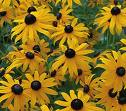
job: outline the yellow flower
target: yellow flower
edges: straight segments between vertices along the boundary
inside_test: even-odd
[[[125,65],[126,60],[125,62],[126,58],[125,60],[126,54],[124,53],[125,54],[120,54],[120,52],[118,52],[112,51],[112,54],[108,54],[108,56],[106,53],[106,57],[102,57],[99,59],[103,62],[102,63],[97,65],[97,67],[100,67],[106,70],[102,73],[101,78],[105,79],[107,82],[105,83],[109,84],[112,84],[114,89],[113,91],[115,92],[116,91],[120,91],[122,89],[123,85],[126,85],[126,63]]]
[[[126,14],[126,8],[122,9],[121,10],[121,6],[119,5],[111,5],[110,9],[109,7],[103,7],[100,14],[97,15],[101,17],[96,18],[95,23],[96,24],[98,24],[98,28],[104,27],[104,31],[103,32],[108,28],[108,25],[107,25],[109,21],[109,26],[110,32],[114,35],[115,33],[120,34],[122,31],[122,27],[125,27],[126,25],[126,17],[125,12]]]
[[[103,109],[97,107],[93,104],[91,103],[93,102],[89,102],[90,96],[84,94],[83,91],[79,90],[77,96],[73,90],[70,90],[70,96],[67,94],[63,92],[61,94],[63,97],[65,101],[63,101],[59,100],[55,101],[55,104],[65,107],[62,109],[58,111],[103,111]]]
[[[109,110],[113,108],[111,107],[115,107],[113,106],[117,105],[117,92],[113,92],[113,88],[112,85],[108,85],[104,84],[108,81],[105,81],[103,85],[101,87],[97,88],[96,88],[99,93],[98,92],[95,96],[95,98],[101,99],[98,101],[98,104],[102,104],[105,105],[105,106],[107,110],[107,111],[111,111]]]
[[[22,70],[25,71],[28,69],[33,73],[36,69],[37,71],[40,64],[45,64],[43,63],[44,61],[43,57],[42,59],[41,56],[37,53],[32,52],[34,51],[28,51],[28,52],[24,50],[20,50],[22,51],[14,51],[9,53],[8,56],[9,57],[14,60],[10,62],[12,62],[12,63],[9,67],[8,65],[6,72],[8,72],[14,68],[15,66],[17,68],[22,66]]]
[[[54,70],[56,70],[60,67],[62,71],[62,74],[66,74],[67,70],[72,77],[73,77],[74,73],[76,75],[78,75],[78,73],[77,69],[80,67],[85,67],[85,69],[87,69],[90,67],[87,65],[91,60],[91,58],[87,56],[86,55],[93,52],[94,51],[90,50],[87,49],[88,45],[89,44],[84,43],[80,45],[78,45],[77,41],[69,41],[68,44],[68,49],[67,47],[62,45],[61,47],[62,53],[62,55],[56,59],[52,66],[53,71]]]
[[[56,4],[57,4],[62,1],[62,4],[64,4],[68,3],[68,7],[69,5],[72,9],[73,2],[74,2],[79,5],[83,5],[81,4],[81,0],[56,0]]]
[[[39,40],[38,42],[32,41],[28,41],[26,45],[22,44],[20,47],[24,49],[26,51],[34,51],[35,53],[39,53],[45,60],[47,58],[47,54],[50,52],[49,43],[47,42],[43,39]]]
[[[68,5],[64,5],[66,6],[62,6],[62,7],[56,15],[57,20],[59,20],[59,22],[64,24],[68,22],[74,18],[74,16],[69,15],[73,10],[71,8],[70,9]]]
[[[27,80],[22,80],[23,87],[24,87],[27,93],[27,94],[31,95],[31,104],[34,105],[36,105],[34,104],[38,101],[37,100],[42,104],[46,103],[50,103],[50,101],[47,95],[47,94],[52,95],[57,95],[57,92],[49,87],[53,87],[53,86],[57,85],[54,78],[45,78],[47,77],[46,73],[44,73],[40,75],[38,75],[40,74],[36,71],[35,70],[34,77],[31,76],[31,74],[26,74],[26,76]]]
[[[43,33],[44,34],[49,37],[50,37],[50,34],[48,30],[54,30],[54,27],[51,25],[50,24],[51,21],[51,24],[54,19],[54,16],[51,14],[50,14],[48,10],[45,9],[41,10],[41,12],[33,12],[29,14],[27,14],[24,18],[13,21],[19,23],[19,24],[12,29],[12,39],[15,35],[16,37],[15,42],[20,41],[18,40],[22,39],[22,42],[25,43],[29,40],[34,41],[34,40],[36,41],[40,40],[39,39],[37,32]]]
[[[65,81],[64,75],[62,74],[62,70],[59,68],[58,70],[54,70],[50,72],[50,77],[54,78],[57,84],[60,85],[61,85],[61,81]]]
[[[85,76],[84,79],[84,81],[80,81],[80,85],[84,88],[80,88],[80,90],[81,90],[86,94],[90,95],[91,98],[94,98],[95,94],[97,94],[98,93],[97,88],[101,87],[101,86],[104,82],[104,80],[102,78],[98,77],[94,79],[93,80],[94,75],[88,75],[90,76]]]
[[[10,7],[6,7],[6,8],[1,5],[0,6],[0,27],[3,27],[3,23],[6,22],[10,23],[11,25],[12,20],[14,17],[14,13],[11,11],[14,10]]]
[[[88,28],[86,27],[85,26],[83,23],[77,23],[78,19],[76,17],[71,23],[64,25],[65,24],[60,24],[56,27],[56,31],[52,34],[51,38],[54,39],[55,42],[59,40],[60,40],[60,45],[63,45],[67,40],[67,43],[69,39],[74,39],[78,40],[80,38],[87,38],[88,34]]]
[[[14,108],[14,111],[24,111],[24,105],[27,100],[28,102],[29,97],[30,97],[24,89],[22,85],[20,85],[18,80],[13,80],[11,76],[9,74],[5,76],[5,77],[7,81],[8,82],[4,81],[0,81],[0,82],[2,85],[0,87],[0,92],[2,95],[0,98],[0,102],[4,101],[5,100],[6,100],[2,106],[4,108],[8,107],[10,108]],[[14,100],[14,107],[10,107],[10,105],[13,100]]]

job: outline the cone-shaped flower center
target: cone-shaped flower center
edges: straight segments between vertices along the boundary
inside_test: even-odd
[[[86,94],[87,93],[91,90],[90,89],[89,85],[85,84],[83,88],[83,90]]]
[[[73,58],[76,54],[76,52],[74,50],[69,48],[69,50],[68,48],[65,52],[65,56],[68,58]]]
[[[116,73],[118,76],[122,76],[121,77],[125,75],[125,71],[126,72],[124,67],[119,67],[116,69]]]
[[[26,55],[27,58],[30,59],[34,59],[34,53],[31,52],[27,52]]]
[[[36,80],[31,83],[31,87],[32,89],[37,91],[38,90],[41,88],[41,83],[38,81]]]
[[[73,27],[70,25],[65,26],[65,29],[64,29],[66,33],[70,33],[73,32]]]
[[[1,17],[6,16],[7,12],[6,11],[2,11],[1,13],[0,11],[0,15]]]
[[[71,108],[75,110],[81,110],[83,107],[83,102],[79,99],[74,99],[71,103]]]
[[[120,11],[119,7],[115,7],[117,6],[113,7],[111,10],[111,14],[113,15],[117,15],[121,13],[121,9]]]
[[[23,87],[18,84],[16,84],[12,86],[11,89],[14,94],[18,95],[22,94],[23,90]]]
[[[41,49],[40,49],[39,45],[35,45],[33,48],[34,51],[36,52],[40,52]]]
[[[56,75],[56,70],[55,70],[51,72],[51,77],[55,77]]]
[[[118,103],[122,105],[126,104],[126,97],[118,97]]]
[[[108,93],[111,98],[112,98],[116,97],[117,93],[118,92],[113,92],[113,88],[111,89],[110,89]]]
[[[34,24],[36,21],[36,17],[34,15],[30,14],[26,15],[25,19],[25,23],[28,25]]]
[[[56,14],[57,20],[60,20],[62,16],[62,14],[60,13],[58,13]]]
[[[82,69],[78,69],[78,76],[81,76],[83,72]]]
[[[27,12],[30,13],[34,11],[37,11],[35,7],[32,6],[28,8]]]
[[[57,27],[58,23],[57,21],[53,21],[53,23],[52,23],[54,27]]]

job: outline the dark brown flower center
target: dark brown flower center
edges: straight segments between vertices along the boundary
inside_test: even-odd
[[[73,32],[73,27],[70,25],[65,26],[65,29],[64,29],[66,33],[70,33]]]
[[[55,77],[56,75],[56,70],[55,70],[51,72],[51,77]]]
[[[30,59],[34,59],[34,53],[31,52],[27,52],[26,55],[27,58]]]
[[[7,12],[6,11],[2,11],[1,13],[0,11],[0,17],[6,16]]]
[[[117,15],[121,13],[121,12],[120,8],[119,8],[115,6],[115,8],[114,6],[111,10],[111,14],[113,15]]]
[[[35,7],[32,6],[28,8],[27,12],[30,13],[34,11],[37,11]]]
[[[71,108],[75,110],[81,110],[83,107],[83,102],[79,99],[74,99],[71,103]]]
[[[36,17],[34,15],[30,14],[28,14],[28,16],[27,14],[25,18],[25,22],[27,25],[31,25],[35,23],[36,21]]]
[[[83,88],[83,90],[86,94],[87,93],[91,90],[90,89],[89,85],[85,84]]]
[[[74,50],[69,48],[70,49],[68,49],[65,51],[65,55],[67,58],[71,58],[75,57],[76,53]]]
[[[37,91],[37,90],[41,89],[41,83],[38,81],[36,80],[31,83],[31,87],[32,89]]]
[[[17,95],[21,95],[23,91],[23,87],[18,84],[16,84],[12,86],[11,89],[13,93]]]
[[[83,70],[81,69],[76,70],[78,71],[78,76],[81,76],[83,72]]]
[[[57,20],[60,20],[62,16],[62,14],[60,13],[58,13],[56,14]]]
[[[111,89],[110,89],[108,93],[111,98],[112,98],[116,97],[117,93],[118,92],[113,92],[113,88]]]
[[[125,75],[125,71],[126,72],[124,67],[118,67],[116,70],[116,74],[121,77]]]

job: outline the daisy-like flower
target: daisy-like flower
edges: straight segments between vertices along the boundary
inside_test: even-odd
[[[61,23],[66,23],[74,18],[74,16],[69,15],[73,10],[71,8],[70,9],[68,5],[64,5],[66,6],[62,6],[62,8],[58,11],[60,12],[56,13],[56,19]]]
[[[90,96],[88,95],[84,95],[83,91],[79,90],[77,96],[73,90],[70,90],[70,96],[66,93],[62,92],[61,94],[65,100],[65,101],[58,100],[54,102],[57,103],[55,104],[65,107],[59,111],[91,111],[89,110],[93,111],[91,110],[96,111],[103,111],[103,109],[97,107],[93,104],[90,102],[89,103]]]
[[[54,28],[51,24],[50,26],[50,21],[52,24],[52,20],[53,22],[55,18],[52,14],[50,14],[48,10],[45,9],[41,10],[41,12],[33,12],[29,14],[27,14],[24,18],[13,21],[19,23],[19,24],[12,29],[12,39],[15,35],[16,37],[15,42],[16,42],[21,39],[22,39],[22,42],[25,43],[29,40],[33,41],[35,41],[33,40],[38,41],[39,38],[38,37],[37,32],[43,33],[44,34],[49,37],[50,37],[50,34],[48,30],[54,30]]]
[[[49,87],[52,87],[57,85],[57,83],[56,83],[54,78],[45,78],[47,77],[46,73],[44,73],[40,75],[38,75],[40,74],[36,71],[35,70],[34,77],[31,76],[31,74],[26,74],[26,76],[27,80],[23,80],[22,82],[23,86],[25,89],[27,93],[27,94],[31,95],[31,104],[34,105],[36,105],[34,104],[38,101],[37,100],[42,104],[46,103],[50,103],[50,101],[47,95],[47,94],[52,95],[57,95],[57,92]]]
[[[61,85],[61,81],[65,81],[64,75],[62,74],[62,70],[59,68],[58,70],[54,70],[50,72],[50,77],[54,78],[57,84],[60,85]]]
[[[12,60],[12,59],[14,60],[10,62],[12,62],[10,66],[8,66],[6,72],[10,72],[15,66],[17,68],[22,66],[22,70],[25,71],[28,69],[32,72],[34,72],[36,69],[37,71],[40,64],[44,64],[44,59],[39,55],[41,54],[35,53],[32,51],[28,51],[22,50],[20,51],[15,51],[11,52],[6,56]]]
[[[67,3],[68,3],[68,7],[69,5],[72,9],[73,2],[74,2],[79,5],[81,5],[81,0],[56,0],[56,4],[59,4],[57,3],[62,2],[63,5]]]
[[[52,70],[56,70],[60,67],[62,71],[62,74],[66,74],[67,70],[71,76],[72,78],[74,74],[77,75],[78,75],[78,71],[77,71],[79,67],[85,67],[85,69],[86,69],[90,68],[85,66],[89,66],[87,65],[91,60],[91,58],[87,56],[86,55],[93,52],[92,50],[88,50],[87,47],[88,49],[88,44],[84,43],[80,45],[78,45],[77,41],[76,41],[72,40],[74,41],[69,41],[68,44],[68,49],[67,47],[62,45],[61,47],[62,53],[62,55],[58,57],[55,61],[52,66]]]
[[[114,92],[119,91],[122,89],[123,85],[126,85],[126,66],[125,61],[126,63],[125,59],[126,55],[124,52],[124,54],[120,54],[120,52],[118,52],[112,51],[112,54],[108,54],[108,56],[106,53],[106,57],[101,57],[100,59],[102,62],[102,64],[98,64],[97,67],[100,67],[106,70],[102,73],[101,78],[105,79],[107,82],[107,84],[112,84],[114,89]]]
[[[36,53],[40,53],[38,54],[42,55],[43,58],[46,58],[48,53],[50,52],[49,43],[47,42],[43,39],[41,39],[41,40],[37,42],[33,41],[28,41],[25,46],[23,43],[20,47],[27,51],[34,51]]]
[[[73,78],[73,80],[74,78],[77,85],[80,81],[80,80],[83,81],[85,81],[85,76],[90,76],[91,75],[90,66],[88,64],[84,64],[86,65],[86,68],[82,67],[77,69],[77,73],[78,71],[77,75],[74,75]]]
[[[0,87],[0,94],[1,92],[2,96],[0,96],[0,102],[5,101],[3,100],[7,100],[3,103],[2,107],[5,108],[9,106],[10,106],[11,103],[14,99],[14,111],[24,111],[24,106],[25,102],[29,99],[30,95],[26,94],[28,93],[26,92],[21,84],[20,85],[18,80],[13,80],[11,76],[9,74],[5,76],[5,77],[7,81],[0,81],[0,82],[2,85]]]
[[[115,33],[120,34],[122,31],[122,27],[125,27],[126,25],[126,17],[125,12],[126,14],[126,8],[122,9],[121,10],[121,6],[119,5],[111,5],[110,9],[109,7],[103,7],[100,14],[97,15],[101,17],[96,18],[95,23],[96,24],[98,24],[98,28],[104,27],[104,24],[105,26],[107,22],[110,21],[109,28],[111,33],[114,35]]]
[[[107,110],[107,111],[111,111],[109,110],[117,104],[117,93],[119,92],[113,92],[113,86],[111,85],[106,85],[105,83],[100,86],[102,87],[96,88],[98,92],[95,96],[95,98],[101,99],[98,101],[98,104],[102,104],[105,105],[105,106]]]
[[[2,27],[4,22],[7,22],[11,24],[11,22],[14,17],[14,13],[12,13],[12,8],[10,7],[6,7],[6,8],[1,5],[0,6],[0,26]]]
[[[83,39],[87,38],[88,34],[88,28],[86,27],[85,26],[83,23],[78,23],[80,24],[77,23],[78,19],[76,17],[71,23],[70,25],[70,23],[65,25],[64,24],[60,24],[56,27],[56,31],[52,34],[51,38],[54,39],[54,43],[55,42],[59,40],[60,40],[60,45],[64,44],[67,40],[67,43],[69,39],[74,39],[78,40],[80,38],[85,38]]]
[[[79,89],[81,90],[86,94],[91,95],[89,96],[93,98],[95,95],[96,94],[98,93],[97,88],[101,87],[102,83],[103,85],[104,80],[99,77],[98,77],[94,79],[93,80],[94,75],[89,75],[91,76],[86,76],[84,77],[84,81],[80,81],[80,85],[83,87]]]

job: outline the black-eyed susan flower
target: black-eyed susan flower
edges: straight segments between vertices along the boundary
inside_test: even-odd
[[[123,9],[122,10],[120,5],[111,5],[110,9],[109,7],[103,7],[100,14],[97,15],[101,17],[96,18],[95,23],[98,24],[98,28],[103,27],[105,28],[104,31],[106,28],[107,27],[109,26],[105,24],[109,23],[108,22],[108,21],[110,22],[109,27],[111,33],[114,34],[116,33],[119,34],[122,32],[122,27],[125,27],[126,19],[126,14],[125,16],[126,10],[125,8]]]
[[[102,78],[98,77],[94,79],[93,78],[94,75],[88,75],[90,76],[85,76],[84,79],[84,81],[80,81],[80,85],[83,87],[79,89],[81,90],[86,94],[91,95],[89,96],[93,98],[95,95],[96,94],[98,93],[97,88],[101,87],[101,86],[104,82],[104,80]]]
[[[0,87],[0,92],[2,95],[0,98],[0,102],[5,101],[3,100],[7,100],[3,103],[2,107],[4,108],[9,107],[12,101],[14,100],[14,107],[11,108],[14,108],[14,111],[24,111],[24,105],[26,101],[27,101],[30,96],[30,95],[27,94],[27,91],[26,93],[23,87],[19,82],[18,80],[13,80],[13,79],[9,74],[5,76],[5,77],[7,81],[1,80],[0,82],[2,85]]]
[[[63,74],[62,75],[62,70],[59,68],[58,70],[54,70],[50,71],[50,77],[54,78],[57,84],[60,85],[61,85],[61,81],[65,81],[65,78]]]
[[[61,94],[63,97],[65,101],[58,100],[54,102],[56,103],[56,104],[64,107],[64,108],[60,110],[62,111],[91,111],[89,110],[93,111],[91,110],[96,111],[103,111],[103,109],[97,107],[93,104],[90,102],[89,103],[90,96],[86,95],[80,90],[79,89],[77,96],[74,91],[75,90],[70,90],[70,96],[66,93],[62,92]]]
[[[54,16],[51,14],[50,14],[48,10],[45,9],[41,10],[41,12],[33,12],[29,14],[27,14],[24,18],[13,21],[19,23],[19,24],[12,29],[12,39],[15,35],[16,37],[15,42],[16,42],[21,39],[22,39],[22,42],[25,43],[29,40],[34,41],[38,41],[39,37],[38,39],[38,35],[37,32],[43,33],[44,34],[49,37],[50,37],[50,34],[48,30],[54,30],[54,28],[51,24],[50,26],[50,22],[52,23],[53,20],[54,22]]]
[[[80,81],[80,80],[83,81],[85,81],[85,76],[90,76],[91,74],[90,66],[87,64],[85,64],[86,68],[82,67],[80,69],[80,66],[77,70],[78,74],[77,72],[77,75],[74,75],[73,78],[75,81],[77,85]]]
[[[12,13],[12,8],[10,7],[3,7],[1,4],[0,7],[0,27],[2,27],[4,22],[10,23],[10,25],[14,17],[14,13]]]
[[[64,5],[66,6],[62,6],[62,8],[60,9],[58,13],[56,13],[56,19],[61,23],[66,23],[73,19],[74,17],[69,14],[73,11],[71,8],[70,9],[68,5]]]
[[[98,92],[95,96],[95,98],[101,99],[97,102],[100,104],[106,105],[105,106],[107,111],[111,111],[109,110],[113,108],[111,107],[114,107],[117,103],[117,98],[118,92],[113,92],[113,86],[111,85],[106,85],[105,83],[101,85],[101,87],[96,88]],[[105,82],[107,82],[106,80]]]
[[[108,84],[112,84],[114,89],[113,91],[116,92],[116,91],[120,91],[122,89],[123,85],[126,85],[126,73],[125,69],[126,71],[126,67],[125,60],[126,54],[120,54],[120,52],[118,52],[112,51],[112,54],[109,54],[105,56],[107,57],[102,57],[99,59],[103,62],[102,63],[97,65],[97,66],[102,68],[106,70],[102,73],[101,77],[107,81],[106,83]]]
[[[40,75],[38,75],[40,74],[36,71],[35,70],[34,77],[30,74],[26,74],[26,76],[27,80],[23,80],[22,82],[23,86],[25,89],[27,93],[27,94],[31,95],[31,104],[34,105],[36,105],[34,104],[38,101],[37,100],[42,104],[46,103],[50,103],[50,101],[47,95],[47,94],[52,95],[57,95],[57,92],[49,87],[52,87],[57,85],[57,83],[56,83],[54,78],[47,78],[47,77],[46,73],[44,73]]]
[[[38,70],[39,66],[39,65],[44,63],[44,59],[37,53],[36,53],[33,51],[28,51],[22,50],[20,51],[14,51],[9,53],[7,57],[11,59],[12,61],[10,62],[12,62],[10,66],[9,65],[6,71],[7,72],[8,72],[14,68],[14,67],[18,68],[22,66],[22,70],[25,71],[29,69],[33,74],[35,70]]]
[[[56,70],[60,67],[62,71],[62,74],[66,74],[66,72],[70,72],[69,73],[73,78],[74,73],[76,75],[78,75],[78,68],[81,67],[85,67],[85,69],[86,69],[90,68],[85,66],[89,66],[87,65],[91,60],[91,58],[87,56],[86,55],[93,52],[94,51],[90,50],[87,49],[88,45],[89,44],[84,43],[80,45],[78,45],[77,41],[69,41],[68,44],[68,49],[67,47],[62,45],[61,47],[62,55],[58,57],[55,61],[52,66],[52,70]]]
[[[42,39],[37,42],[33,41],[29,41],[25,44],[27,45],[23,44],[20,46],[20,47],[27,51],[35,51],[33,52],[38,53],[44,58],[46,58],[48,53],[50,52],[49,43],[47,42],[43,39]]]
[[[75,3],[79,5],[81,5],[81,0],[56,0],[56,4],[59,4],[57,3],[62,2],[63,5],[67,3],[68,3],[68,7],[69,6],[72,8],[73,3]]]
[[[54,39],[54,43],[55,42],[59,40],[60,40],[60,45],[64,44],[64,43],[70,39],[74,39],[79,40],[79,38],[83,38],[83,39],[87,38],[88,34],[88,28],[86,27],[85,26],[83,23],[77,23],[78,19],[76,17],[72,22],[64,25],[65,24],[60,24],[56,27],[56,31],[52,34],[51,38]]]

